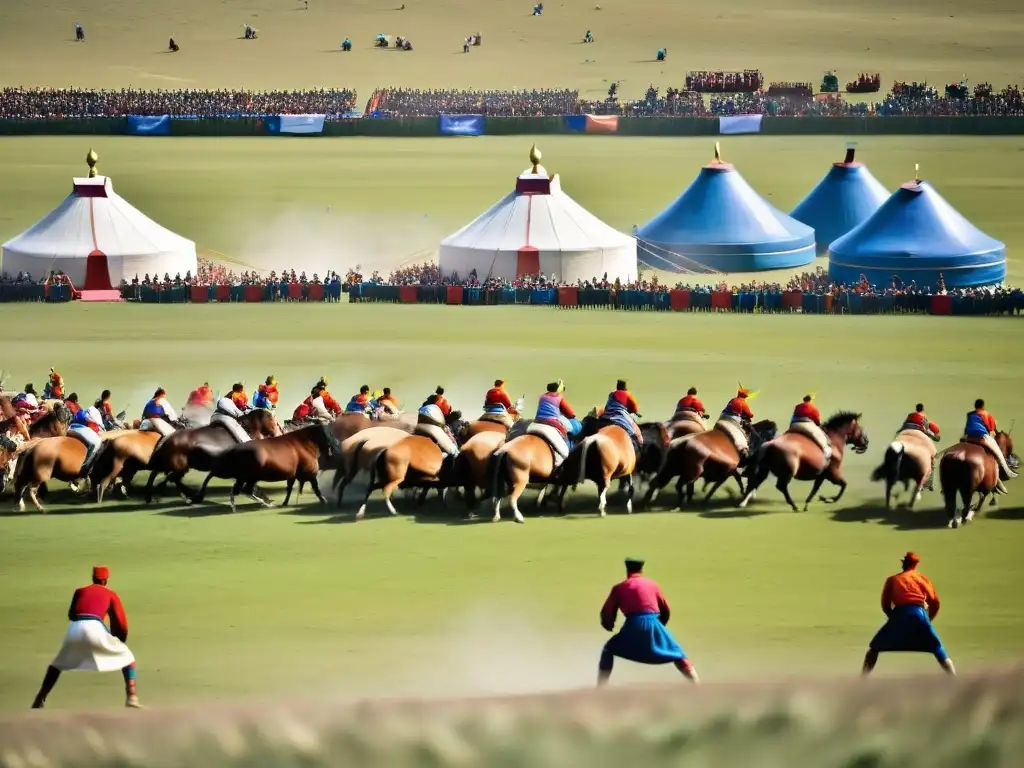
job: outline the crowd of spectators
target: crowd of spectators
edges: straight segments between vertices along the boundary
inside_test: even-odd
[[[761,90],[764,84],[762,72],[755,70],[746,70],[742,72],[706,71],[694,71],[687,73],[685,81],[685,89],[691,91],[713,93],[732,93],[753,92]]]
[[[482,90],[424,90],[401,88],[390,88],[376,90],[367,105],[366,114],[396,117],[427,117],[445,114],[475,114],[500,117],[527,116],[554,116],[582,114],[579,93],[576,89],[539,89],[516,91]]]
[[[869,93],[878,92],[881,87],[881,78],[880,73],[868,74],[862,73],[853,81],[847,83],[846,89],[848,93]]]
[[[0,118],[45,119],[168,115],[181,117],[256,116],[287,114],[324,114],[331,118],[341,117],[352,110],[356,101],[356,92],[348,89],[329,89],[282,91],[208,90],[189,89],[177,90],[141,90],[137,89],[99,90],[20,88],[7,87],[0,91]]]
[[[768,96],[784,96],[809,100],[814,98],[814,91],[810,82],[772,82],[768,87],[766,92]]]

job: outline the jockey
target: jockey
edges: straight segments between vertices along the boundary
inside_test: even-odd
[[[697,396],[699,391],[694,387],[690,387],[685,395],[677,404],[676,409],[676,413],[690,413],[695,414],[702,419],[707,419],[709,416],[701,400]]]
[[[80,410],[68,430],[86,444],[87,452],[81,466],[81,477],[86,477],[93,461],[103,443],[100,433],[104,431],[102,415],[98,408],[94,406]]]
[[[935,423],[930,421],[925,413],[923,404],[919,403],[915,406],[915,411],[907,415],[900,431],[911,430],[911,429],[920,431],[936,442],[939,440],[939,427]]]
[[[17,409],[23,411],[29,411],[33,412],[38,410],[39,404],[37,394],[32,383],[27,383],[25,387],[24,391],[16,396],[12,402],[12,406]]]
[[[64,382],[60,374],[51,367],[49,371],[49,375],[48,382],[44,388],[43,399],[63,399],[64,395]]]
[[[77,393],[71,393],[64,401],[65,405],[66,405],[74,418],[77,414],[82,410]]]
[[[436,400],[435,403],[446,419],[450,414],[452,409],[450,404],[444,396],[445,389],[439,385],[435,391]]]
[[[417,430],[421,427],[433,428],[442,432],[440,436],[425,431],[424,435],[434,440],[443,453],[448,456],[454,456],[458,454],[458,445],[454,434],[447,423],[448,414],[441,410],[440,403],[442,399],[442,395],[435,393],[428,398],[418,411],[417,422]],[[442,437],[447,439],[442,441]]]
[[[174,430],[170,422],[177,419],[177,415],[166,397],[166,390],[161,387],[156,390],[152,399],[145,404],[142,414],[140,429],[146,431],[155,431],[164,436],[170,435]]]
[[[211,418],[210,423],[221,423],[238,443],[248,442],[250,438],[238,423],[238,419],[244,416],[244,412],[237,404],[233,393],[220,398],[217,402],[215,412]],[[241,384],[236,384],[235,387],[241,387]]]
[[[721,418],[729,419],[735,423],[740,424],[753,421],[754,415],[749,405],[748,399],[750,395],[750,391],[742,386],[737,390],[737,395],[728,402],[721,415]]]
[[[565,389],[564,383],[560,380],[548,384],[545,393],[540,396],[535,417],[535,422],[551,426],[564,438],[568,449],[572,449],[571,434],[579,431],[571,421],[577,418],[572,406],[565,400],[563,393]]]
[[[804,396],[802,400],[795,408],[791,420],[790,427],[793,432],[804,435],[812,439],[823,450],[825,462],[823,470],[828,467],[831,461],[832,451],[831,442],[821,427],[821,418],[819,410],[813,403],[813,396],[809,394]]]
[[[188,396],[187,405],[192,407],[211,408],[214,406],[214,394],[208,382],[205,382],[193,390]]]
[[[276,379],[273,375],[267,377],[265,383],[260,385],[253,399],[253,407],[268,410],[275,410],[279,397]]]
[[[628,427],[627,432],[631,435],[638,455],[643,444],[643,439],[639,427],[631,416],[639,414],[638,405],[634,397],[628,392],[626,380],[618,380],[614,391],[609,394],[603,413],[603,418],[619,423],[622,427]]]
[[[989,412],[985,411],[985,403],[983,399],[976,399],[975,408],[967,414],[964,437],[961,442],[969,442],[981,445],[987,449],[996,460],[999,467],[999,474],[998,491],[1005,494],[1006,490],[1002,481],[1017,477],[1016,473],[1011,470],[1005,458],[994,437],[997,431],[996,421]]]
[[[100,397],[94,402],[94,406],[99,410],[103,419],[103,424],[106,429],[110,429],[115,427],[115,422],[113,409],[110,402],[111,392],[105,389],[102,392]]]
[[[501,379],[496,379],[493,387],[486,392],[483,409],[485,413],[498,413],[511,412],[514,410],[512,401],[506,391],[505,386],[505,381]]]
[[[323,389],[316,385],[311,391],[309,396],[300,403],[293,412],[292,417],[292,421],[301,421],[312,418],[330,418],[323,404],[322,395]]]
[[[354,413],[368,415],[371,408],[371,399],[369,386],[364,384],[360,388],[359,392],[350,399],[345,408],[345,413]]]
[[[397,400],[392,393],[392,390],[388,387],[384,387],[380,396],[377,400],[378,405],[389,414],[396,415],[401,412],[400,406]]]
[[[321,389],[320,397],[322,400],[323,407],[329,416],[340,416],[343,410],[339,403],[332,397],[328,391],[328,384],[326,376],[322,376],[319,380],[316,386]]]
[[[229,396],[238,410],[244,413],[250,409],[248,396],[244,389],[243,383],[235,383],[232,387],[231,392]]]

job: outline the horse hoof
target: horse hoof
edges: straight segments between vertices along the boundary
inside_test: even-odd
[[[952,518],[948,524],[948,528],[953,529],[958,528],[960,523],[959,518]]]
[[[626,509],[628,514],[632,514],[633,510],[633,505],[632,500],[628,500],[626,505]]]
[[[599,515],[601,518],[605,518],[606,516],[606,512],[604,509],[600,509],[599,511]]]
[[[523,516],[519,515],[514,518],[516,523],[519,524],[525,524],[525,520]]]
[[[493,515],[491,519],[493,523],[495,523],[500,522],[501,518],[500,519],[500,515]]]
[[[355,516],[355,520],[360,520],[364,519],[365,515],[365,506],[362,506],[357,512]]]

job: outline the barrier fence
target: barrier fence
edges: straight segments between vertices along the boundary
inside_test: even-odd
[[[279,116],[253,117],[181,118],[170,116],[150,118],[143,122],[133,118],[0,119],[0,135],[136,135],[144,138],[152,136],[267,136],[271,135],[400,137],[458,135],[547,135],[551,134],[657,136],[707,136],[723,133],[720,117],[618,117],[614,124],[602,124],[602,130],[578,132],[572,119],[585,116],[551,117],[488,117],[461,115],[463,129],[452,131],[451,116],[412,118],[369,118],[325,120],[317,124],[313,133],[308,126],[291,133],[281,128]],[[765,115],[755,133],[776,135],[1024,135],[1024,116],[968,116],[774,117]],[[472,131],[465,129],[469,118],[475,118]],[[140,125],[150,126],[140,133]],[[290,116],[312,118],[324,116]]]

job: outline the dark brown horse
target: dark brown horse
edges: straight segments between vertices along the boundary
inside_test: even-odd
[[[939,472],[942,493],[949,518],[948,526],[954,528],[973,519],[976,509],[980,509],[987,497],[993,494],[991,504],[995,504],[997,496],[993,495],[999,485],[1000,475],[998,462],[984,446],[971,442],[960,442],[945,451],[940,459]],[[1011,467],[1018,462],[1013,453],[1013,442],[1010,434],[1000,431],[995,436],[995,440]],[[972,505],[975,493],[980,495],[977,505]],[[958,511],[958,496],[963,509]]]
[[[235,439],[225,426],[213,422],[206,426],[190,429],[180,429],[171,434],[162,442],[158,441],[148,460],[147,466],[151,471],[145,490],[145,499],[148,504],[152,501],[155,479],[160,475],[166,475],[159,487],[163,487],[172,481],[185,499],[190,499],[192,495],[188,488],[183,484],[182,479],[189,470],[210,471],[212,467],[211,457],[217,453],[236,445]],[[263,409],[255,409],[239,418],[238,423],[253,441],[281,435],[281,427],[271,412]]]
[[[852,445],[856,453],[864,453],[868,447],[868,436],[859,423],[862,414],[840,411],[821,426],[832,445],[831,459],[826,467],[824,452],[811,438],[803,434],[789,431],[766,443],[751,457],[746,474],[749,478],[747,491],[739,506],[744,508],[770,473],[777,477],[776,486],[794,511],[799,509],[789,493],[789,483],[794,480],[814,482],[804,506],[805,512],[826,479],[840,489],[835,497],[821,499],[827,503],[838,502],[848,485],[841,472],[846,445]]]
[[[741,461],[740,452],[727,433],[719,429],[710,429],[674,439],[671,443],[662,469],[652,481],[644,500],[644,506],[648,506],[656,499],[659,492],[676,478],[677,506],[682,507],[685,502],[692,502],[696,480],[704,478],[711,486],[703,500],[708,501],[719,488],[730,478],[735,478],[743,495],[744,489],[739,472]],[[763,443],[774,438],[777,432],[777,427],[774,421],[764,420],[749,426],[749,455],[755,453]]]
[[[341,449],[330,424],[308,426],[273,437],[237,444],[210,456],[211,469],[195,497],[194,502],[201,502],[211,478],[234,479],[229,502],[233,512],[235,508],[235,496],[244,489],[257,501],[266,506],[273,505],[266,497],[260,499],[256,494],[256,484],[262,482],[287,482],[284,505],[288,504],[295,482],[308,482],[321,503],[326,503],[317,481],[321,458],[328,459]]]

